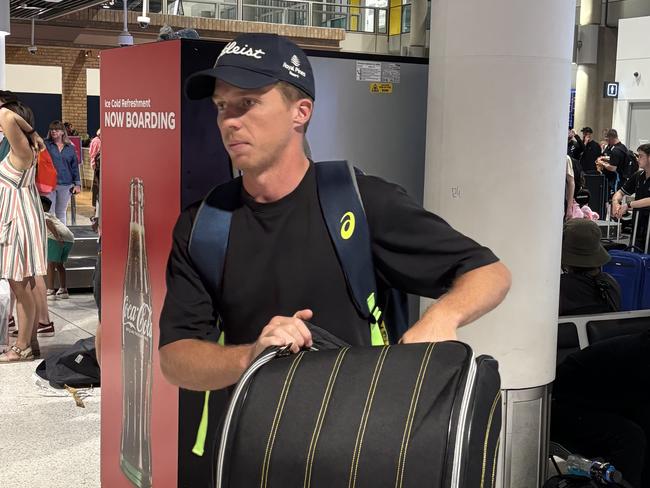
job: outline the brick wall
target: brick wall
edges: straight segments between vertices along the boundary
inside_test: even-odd
[[[62,68],[62,120],[70,122],[82,134],[87,133],[87,101],[86,68],[99,68],[99,60],[96,50],[90,51],[87,57],[85,49],[77,49],[53,47],[38,47],[36,54],[31,55],[24,46],[6,46],[6,63],[11,64],[18,64],[48,66],[58,66]]]

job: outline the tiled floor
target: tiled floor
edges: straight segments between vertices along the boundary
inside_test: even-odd
[[[100,390],[96,389],[84,400],[85,408],[78,408],[70,395],[57,396],[35,385],[34,371],[40,360],[27,363],[0,365],[0,487],[5,488],[57,488],[62,487],[99,488],[100,422]],[[91,293],[71,294],[69,300],[50,301],[50,315],[55,324],[56,332],[55,337],[39,339],[43,357],[65,349],[79,339],[94,335],[97,325],[97,311]]]

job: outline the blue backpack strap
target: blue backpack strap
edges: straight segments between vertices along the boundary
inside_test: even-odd
[[[188,247],[190,256],[199,275],[213,297],[218,299],[221,289],[221,284],[229,237],[230,226],[233,211],[241,205],[241,181],[239,178],[214,188],[203,201],[198,211],[194,221]]]
[[[213,299],[217,299],[220,295],[223,272],[227,250],[231,220],[233,211],[241,205],[241,179],[238,178],[217,187],[211,191],[202,203],[194,220],[188,246],[190,256],[198,273]],[[208,430],[210,392],[206,390],[201,418],[192,452],[203,457]],[[224,335],[217,325],[215,329],[215,335],[218,339],[219,344],[224,345]]]
[[[346,161],[328,161],[315,164],[318,193],[321,210],[343,271],[355,306],[359,313],[368,320],[371,326],[371,340],[373,345],[383,345],[388,343],[388,337],[385,328],[381,322],[382,314],[379,308],[372,253],[370,233],[356,179],[355,168]]]

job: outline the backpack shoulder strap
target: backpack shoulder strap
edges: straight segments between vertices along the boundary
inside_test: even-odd
[[[371,325],[371,339],[373,346],[387,343],[388,339],[384,328],[380,326],[381,312],[379,308],[372,253],[370,232],[356,180],[357,171],[348,161],[328,161],[315,164],[317,187],[320,207],[356,309]]]
[[[193,224],[188,247],[190,256],[201,279],[214,297],[219,296],[229,237],[230,226],[233,212],[241,205],[241,179],[237,178],[215,188],[205,197],[198,211]]]

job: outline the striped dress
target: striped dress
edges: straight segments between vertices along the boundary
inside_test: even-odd
[[[32,165],[28,170],[21,171],[11,165],[8,154],[0,163],[0,278],[21,281],[27,277],[47,274],[46,249],[46,227],[39,194],[35,185],[36,164]]]

